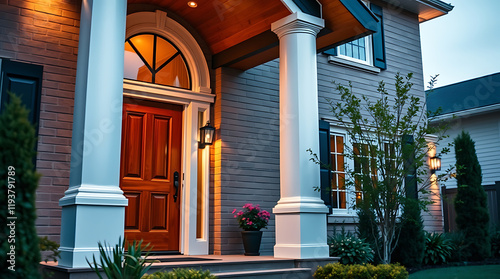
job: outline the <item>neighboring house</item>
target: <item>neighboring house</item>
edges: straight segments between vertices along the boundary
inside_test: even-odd
[[[467,131],[475,142],[476,151],[483,175],[482,182],[487,192],[491,224],[499,224],[499,212],[500,208],[497,203],[500,192],[500,175],[499,171],[500,165],[498,158],[500,158],[500,72],[480,77],[437,88],[427,92],[427,109],[431,112],[439,111],[438,115],[431,119],[430,123],[438,123],[444,120],[449,121],[450,127],[446,134],[450,137],[441,142],[438,151],[456,138],[463,131]],[[447,204],[444,209],[445,219],[445,230],[451,230],[455,229],[454,217],[453,198],[456,193],[456,179],[450,179],[445,183]],[[453,147],[450,153],[442,156],[442,166],[443,170],[455,164],[455,153]]]
[[[320,128],[329,132],[332,142],[345,143],[345,131],[334,123],[325,98],[340,100],[332,81],[346,84],[351,80],[354,91],[375,98],[378,82],[384,80],[392,94],[395,73],[414,73],[412,94],[424,97],[419,23],[446,14],[453,7],[438,0],[363,1],[347,0],[254,0],[250,1],[90,0],[39,1],[4,1],[0,5],[2,91],[11,90],[23,93],[39,127],[37,169],[43,176],[37,193],[38,232],[61,243],[61,267],[87,267],[85,258],[96,252],[98,240],[115,241],[123,234],[129,239],[143,238],[158,250],[193,255],[243,253],[239,230],[231,212],[246,203],[259,203],[262,208],[273,211],[271,222],[264,234],[261,253],[277,257],[300,259],[328,257],[327,230],[342,222],[353,223],[355,213],[350,208],[354,197],[340,188],[323,194],[324,202],[313,188],[320,185],[320,167],[312,162],[306,150],[320,151]],[[217,128],[214,145],[202,149],[198,145],[198,131],[208,120]],[[332,156],[342,157],[341,152],[331,145]]]

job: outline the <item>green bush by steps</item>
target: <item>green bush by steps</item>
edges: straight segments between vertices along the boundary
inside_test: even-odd
[[[313,277],[317,279],[345,279],[349,278],[364,279],[406,279],[409,275],[406,269],[402,266],[398,264],[382,264],[374,266],[370,264],[362,265],[357,264],[355,265],[345,265],[338,263],[333,264],[328,264],[322,267],[319,267],[314,274]]]
[[[210,271],[206,271],[193,269],[188,269],[184,268],[182,269],[174,269],[173,271],[167,272],[157,272],[153,274],[149,275],[145,275],[141,278],[143,279],[198,279],[216,279],[217,277],[213,275],[211,275]]]
[[[335,257],[340,257],[339,262],[343,264],[362,264],[374,261],[374,253],[372,249],[369,244],[362,239],[357,238],[354,234],[342,230],[341,233],[334,234],[333,236],[328,237],[328,243],[330,252],[330,256]]]

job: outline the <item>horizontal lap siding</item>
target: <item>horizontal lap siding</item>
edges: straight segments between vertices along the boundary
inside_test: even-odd
[[[243,249],[239,227],[231,211],[236,208],[240,209],[246,203],[260,204],[262,208],[270,212],[279,199],[279,131],[279,80],[278,61],[273,61],[246,71],[241,71],[224,68],[217,69],[216,78],[216,103],[214,107],[215,123],[219,133],[213,156],[213,172],[214,184],[211,190],[212,203],[211,210],[211,218],[215,221],[211,225],[211,252],[218,254],[243,254]],[[274,231],[274,216],[272,215],[268,228],[264,230],[261,248],[261,254],[268,255],[272,254],[275,242]]]
[[[493,185],[496,181],[500,181],[500,175],[499,171],[500,165],[499,161],[500,155],[500,119],[498,111],[482,115],[456,119],[451,122],[451,128],[447,132],[448,138],[443,141],[438,151],[456,138],[462,131],[467,131],[475,142],[476,151],[483,175],[482,182],[483,185]],[[455,164],[455,152],[453,146],[450,153],[442,156],[442,171]],[[456,188],[456,180],[452,178],[445,183],[447,188]]]
[[[22,62],[35,64],[44,66],[40,113],[37,164],[37,169],[42,175],[37,192],[37,212],[38,218],[36,224],[39,235],[46,236],[53,240],[59,242],[61,211],[58,203],[69,183],[69,165],[70,159],[73,104],[76,68],[78,40],[80,1],[74,0],[10,0],[0,2],[0,57]]]
[[[380,95],[377,91],[379,82],[384,81],[389,94],[395,95],[394,82],[394,77],[396,73],[406,74],[413,73],[412,81],[414,85],[409,93],[420,98],[423,105],[425,95],[422,68],[422,60],[418,19],[417,15],[405,11],[395,10],[383,5],[384,32],[387,69],[377,73],[372,73],[350,68],[335,64],[330,64],[327,59],[328,55],[318,54],[319,117],[329,120],[335,120],[326,99],[331,99],[334,103],[341,100],[332,81],[346,86],[351,81],[354,93],[363,94],[374,100],[380,99]],[[439,230],[439,224],[442,224],[440,205],[435,205],[430,209],[431,215],[424,213],[425,226],[431,230]],[[329,234],[333,233],[333,227],[337,227],[337,233],[343,224],[331,221],[329,225]],[[352,224],[344,226],[351,228]]]

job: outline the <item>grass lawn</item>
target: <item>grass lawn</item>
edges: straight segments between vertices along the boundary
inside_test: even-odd
[[[425,270],[414,273],[409,276],[409,279],[458,279],[493,278],[500,278],[500,265],[483,265],[479,266],[468,266],[452,267],[429,269]]]

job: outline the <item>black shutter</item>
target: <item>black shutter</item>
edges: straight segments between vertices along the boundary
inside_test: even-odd
[[[377,27],[377,32],[372,35],[373,45],[373,56],[374,66],[375,66],[381,69],[385,69],[387,68],[386,64],[385,49],[384,35],[383,24],[383,12],[381,7],[372,3],[370,6],[371,11],[378,17],[379,21]]]
[[[329,209],[329,213],[332,214],[332,207],[331,184],[331,170],[327,166],[331,164],[330,159],[330,126],[327,121],[319,120],[319,131],[320,147],[319,158],[321,162],[320,172],[321,192],[321,197],[325,204]]]
[[[12,92],[18,96],[29,111],[29,121],[36,126],[36,134],[38,137],[38,126],[40,110],[40,105],[43,70],[43,66],[36,65],[19,62],[11,61],[7,59],[1,59],[0,62],[0,113],[9,101],[10,97],[8,92]]]
[[[416,169],[414,164],[415,158],[414,143],[414,139],[412,135],[403,135],[402,144],[402,150],[404,161],[404,168],[406,173],[405,180],[406,197],[418,199],[417,182],[417,176]]]
[[[11,92],[18,96],[29,111],[29,119],[32,124],[35,125],[35,136],[38,137],[41,93],[43,70],[43,66],[11,61],[7,59],[0,59],[0,113],[3,111],[6,105],[10,100],[10,96],[7,92]],[[33,165],[36,169],[36,156],[33,159]],[[35,152],[37,149],[37,144],[35,144]]]

